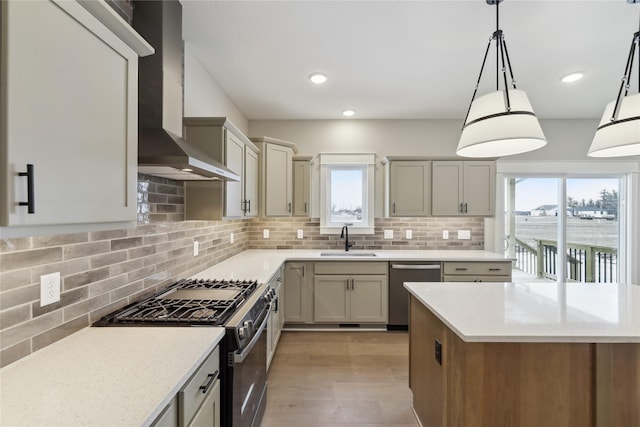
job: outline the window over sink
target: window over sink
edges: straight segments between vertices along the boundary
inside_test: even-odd
[[[344,225],[349,226],[351,234],[374,234],[374,178],[375,154],[341,154],[320,154],[320,199],[321,205],[320,214],[321,226],[320,230],[321,234],[338,234]]]

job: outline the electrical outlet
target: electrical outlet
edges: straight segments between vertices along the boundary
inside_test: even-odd
[[[269,229],[264,229],[263,232],[263,237],[264,239],[268,239],[269,237]]]
[[[448,230],[443,230],[442,235],[443,240],[448,240],[449,238],[449,234]]]
[[[233,244],[234,242],[234,233],[230,233],[230,243]]]
[[[298,239],[302,239],[303,237],[303,230],[299,229],[301,230],[297,230],[297,237]]]
[[[458,233],[458,239],[463,240],[470,240],[471,238],[470,234],[470,230],[459,230]]]
[[[393,230],[384,230],[384,239],[393,239]]]
[[[193,255],[194,257],[199,255],[199,243],[198,241],[194,241],[193,248]]]
[[[406,229],[405,234],[406,239],[412,239],[412,230],[407,230]]]
[[[40,303],[41,307],[47,305],[60,301],[60,272],[52,273],[40,276]]]

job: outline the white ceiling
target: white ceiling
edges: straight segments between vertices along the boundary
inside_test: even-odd
[[[397,119],[452,118],[464,120],[488,41],[495,28],[495,8],[480,0],[364,1],[217,1],[183,0],[183,38],[218,83],[248,119],[326,119],[341,118],[342,109],[356,109],[356,119]],[[640,5],[621,0],[507,0],[500,4],[500,26],[504,33],[518,87],[526,91],[538,116],[542,118],[600,118],[605,106],[617,93],[634,32],[639,30]],[[479,94],[495,89],[495,42],[492,47]],[[559,82],[562,76],[578,70],[585,72],[585,78],[570,85]],[[307,76],[316,71],[326,73],[330,79],[322,86],[311,85]],[[633,81],[632,90],[637,91],[637,76]],[[638,76],[637,60],[633,75]]]

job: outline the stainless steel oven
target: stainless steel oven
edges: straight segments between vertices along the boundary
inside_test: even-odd
[[[225,326],[225,335],[220,344],[221,419],[221,425],[229,427],[259,427],[266,404],[266,375],[267,341],[266,327],[274,293],[269,287],[256,281],[228,281],[187,279],[179,281],[165,289],[103,317],[93,326],[133,326],[137,325],[194,326]]]

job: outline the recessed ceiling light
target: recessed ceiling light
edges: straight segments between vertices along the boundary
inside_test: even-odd
[[[182,168],[181,171],[186,172],[192,172],[193,170],[189,168]]]
[[[584,77],[584,73],[580,72],[575,72],[577,73],[572,73],[563,77],[562,77],[561,81],[564,83],[570,83],[575,82],[583,78]]]
[[[349,109],[342,111],[343,116],[348,117],[350,117],[354,115],[355,114],[355,110]]]
[[[309,76],[309,80],[315,84],[322,84],[327,81],[327,77],[325,74],[319,73],[314,73]]]

